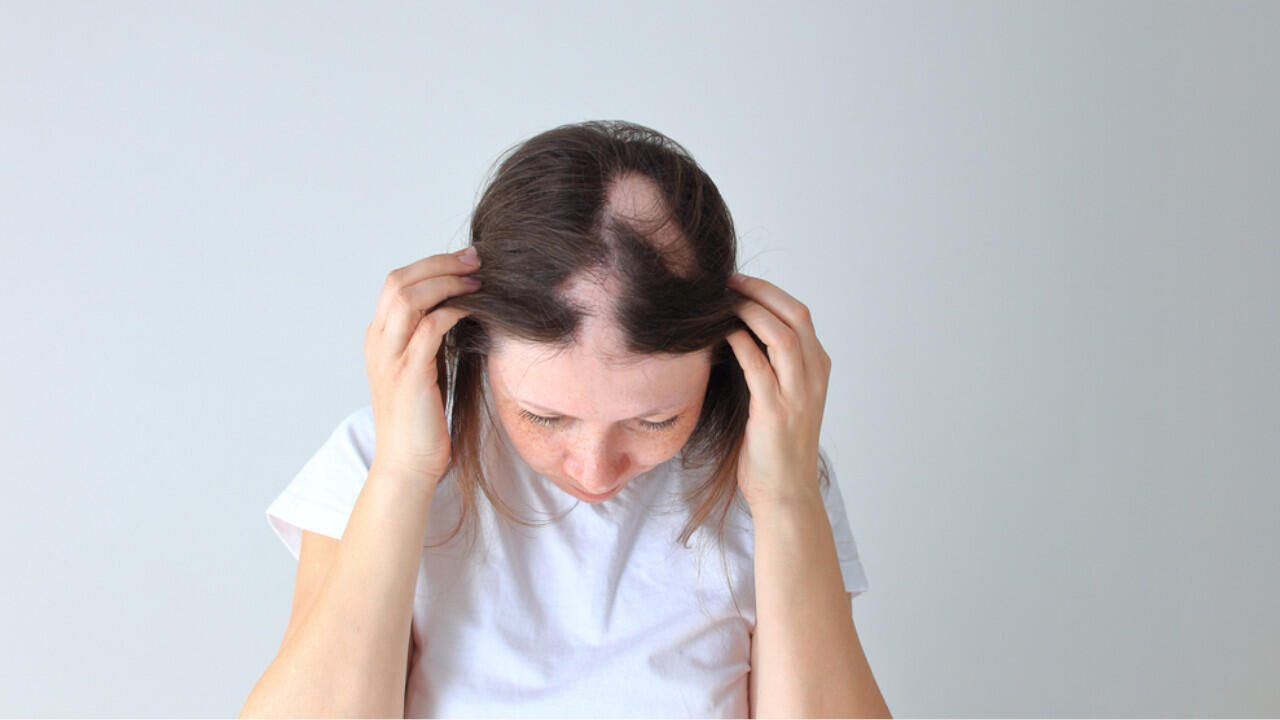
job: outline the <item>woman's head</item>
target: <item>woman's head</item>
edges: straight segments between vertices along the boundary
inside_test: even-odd
[[[484,282],[482,289],[445,301],[470,311],[446,336],[439,364],[442,392],[451,399],[452,473],[461,490],[464,518],[471,514],[477,486],[508,517],[519,522],[492,493],[479,468],[479,436],[489,422],[501,422],[528,465],[574,496],[610,491],[681,451],[684,468],[711,466],[708,479],[687,498],[695,508],[680,540],[684,542],[716,506],[722,522],[736,491],[736,460],[745,426],[749,398],[745,380],[724,337],[744,325],[733,309],[744,297],[726,286],[736,262],[736,241],[730,214],[714,184],[680,145],[653,130],[625,122],[585,122],[543,132],[507,151],[473,212],[470,239],[483,263],[473,274]],[[500,418],[488,418],[481,393],[486,372]],[[646,426],[676,417],[672,428]],[[529,416],[558,417],[550,426]]]
[[[609,284],[582,280],[566,288],[566,295],[595,310],[583,319],[574,345],[561,349],[500,335],[487,357],[488,378],[497,414],[517,451],[534,470],[554,481],[563,491],[588,503],[607,500],[590,496],[612,495],[635,477],[675,456],[693,433],[698,420],[711,369],[710,350],[680,354],[626,355],[624,338],[604,312],[616,294]]]

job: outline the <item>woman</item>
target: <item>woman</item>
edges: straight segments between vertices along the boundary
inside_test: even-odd
[[[389,274],[364,342],[372,405],[349,416],[267,512],[273,528],[300,559],[292,615],[281,649],[250,695],[241,715],[570,716],[889,716],[849,618],[851,597],[867,587],[839,493],[818,443],[830,364],[801,303],[761,278],[732,279],[737,249],[730,214],[713,183],[680,145],[653,130],[624,122],[589,122],[554,128],[507,152],[473,213],[470,247],[460,253],[431,256]],[[702,549],[719,546],[725,578],[701,573]],[[526,510],[550,518],[539,524],[518,517]],[[464,526],[470,528],[466,545],[452,542]]]

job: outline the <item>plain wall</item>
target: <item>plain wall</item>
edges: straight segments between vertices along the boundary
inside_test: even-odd
[[[1280,468],[1278,364],[1280,3],[270,3],[6,2],[0,5],[0,390],[3,394],[0,637],[0,714],[8,716],[234,716],[278,648],[287,621],[296,563],[268,528],[264,510],[343,416],[369,401],[361,343],[387,272],[424,256],[461,247],[484,174],[502,150],[546,128],[587,119],[621,118],[652,126],[686,145],[715,181],[735,214],[745,271],[772,281],[808,305],[834,364],[822,432],[840,480],[871,590],[854,602],[854,619],[879,684],[895,716],[1274,716],[1280,713]]]

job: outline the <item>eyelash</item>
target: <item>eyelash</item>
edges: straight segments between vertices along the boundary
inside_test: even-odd
[[[560,418],[550,418],[534,414],[520,408],[520,415],[526,419],[534,423],[546,426],[555,426],[559,424]],[[680,416],[678,415],[670,419],[659,423],[653,423],[646,421],[640,421],[642,426],[647,430],[656,431],[668,428],[674,425],[678,420]]]

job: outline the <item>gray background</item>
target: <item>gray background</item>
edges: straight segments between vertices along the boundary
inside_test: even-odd
[[[344,415],[369,401],[361,343],[387,271],[460,245],[486,169],[505,147],[551,126],[591,118],[623,118],[655,127],[686,145],[720,186],[738,223],[746,272],[768,278],[809,305],[834,364],[821,440],[835,462],[872,590],[855,602],[855,621],[881,689],[896,716],[1252,716],[1280,714],[1280,578],[1277,329],[1280,3],[647,4],[9,3],[0,4],[0,292],[3,477],[0,714],[28,716],[234,716],[276,651],[288,618],[295,562],[266,526],[265,508]]]

